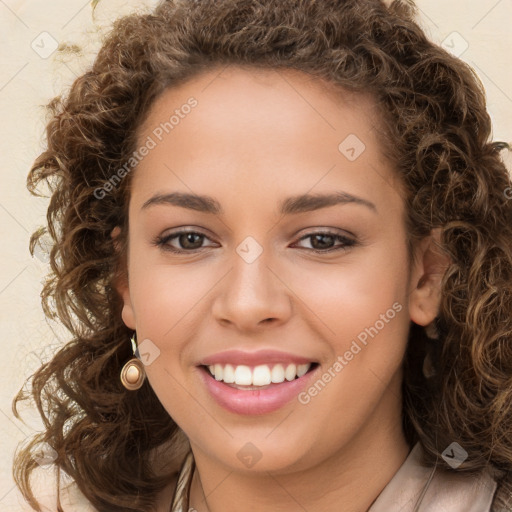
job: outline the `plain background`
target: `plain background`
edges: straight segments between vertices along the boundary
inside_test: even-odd
[[[71,84],[76,77],[88,68],[100,44],[101,36],[115,17],[134,11],[145,11],[157,4],[156,0],[135,1],[101,0],[93,17],[91,1],[78,0],[0,0],[0,45],[1,58],[0,79],[0,153],[1,157],[0,216],[1,257],[0,274],[0,331],[4,353],[0,373],[0,509],[5,512],[30,510],[18,493],[11,476],[11,464],[16,445],[41,428],[42,424],[34,412],[23,408],[24,424],[15,419],[11,410],[12,399],[27,377],[39,366],[39,357],[47,358],[68,338],[65,330],[47,322],[43,314],[39,296],[43,279],[49,268],[43,251],[32,259],[28,249],[29,235],[44,223],[48,199],[31,197],[26,188],[26,177],[31,165],[44,146],[45,104]],[[432,40],[443,45],[473,67],[484,84],[494,128],[494,140],[512,141],[512,69],[510,58],[512,43],[512,0],[480,0],[474,3],[463,0],[418,0],[421,23]],[[70,52],[52,51],[57,44],[70,46]],[[73,51],[73,44],[83,48],[80,55]],[[509,170],[512,163],[510,156],[505,156]]]

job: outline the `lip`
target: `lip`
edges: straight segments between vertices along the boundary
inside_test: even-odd
[[[254,352],[248,352],[240,350],[230,350],[221,352],[208,357],[199,362],[197,366],[208,366],[216,364],[226,365],[224,364],[255,366],[265,364],[276,364],[280,363],[284,364],[291,363],[296,364],[317,363],[318,361],[289,353],[272,350],[261,350]]]
[[[292,380],[277,384],[271,384],[264,389],[258,390],[241,390],[230,386],[221,381],[217,381],[204,366],[199,366],[199,375],[212,398],[222,407],[230,412],[241,415],[261,415],[273,412],[281,408],[295,398],[302,390],[308,386],[310,382],[319,372],[320,366],[317,364],[314,368],[309,370],[306,374],[299,378]]]

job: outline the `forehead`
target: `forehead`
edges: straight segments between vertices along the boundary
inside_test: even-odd
[[[363,131],[368,128],[374,128],[379,124],[380,116],[373,97],[367,93],[350,91],[334,84],[295,69],[271,69],[246,66],[231,65],[224,68],[214,68],[199,74],[179,85],[166,89],[154,102],[145,121],[138,131],[143,134],[150,131],[159,121],[167,120],[175,109],[179,110],[192,95],[198,101],[200,108],[195,110],[195,119],[202,113],[202,121],[215,122],[217,129],[222,125],[226,126],[235,117],[245,117],[247,123],[261,121],[268,117],[270,125],[278,118],[283,120],[298,121],[311,120],[311,131],[318,125],[335,130],[340,115],[353,123],[355,130]],[[268,115],[271,110],[272,116]]]
[[[366,187],[382,186],[382,178],[393,187],[395,178],[390,163],[383,157],[377,108],[372,96],[346,91],[296,70],[246,68],[232,66],[205,72],[178,86],[167,89],[153,104],[138,134],[140,143],[152,139],[155,146],[138,165],[133,177],[133,189],[162,187],[165,181],[183,186],[179,177],[187,176],[185,186],[201,184],[211,189],[222,184],[229,186],[288,187],[311,188],[315,181],[333,182],[340,173],[346,177],[359,173],[359,181],[366,180]],[[237,182],[232,179],[235,171]]]

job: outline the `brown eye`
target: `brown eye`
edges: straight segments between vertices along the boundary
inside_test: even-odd
[[[203,240],[204,236],[197,233],[184,233],[177,236],[177,239],[181,247],[187,249],[195,249],[200,248]]]
[[[176,253],[192,253],[208,247],[203,245],[204,240],[210,240],[206,235],[193,231],[181,231],[162,236],[157,238],[153,243],[164,250]],[[329,232],[318,232],[306,235],[299,240],[301,241],[310,239],[311,243],[311,248],[301,247],[312,252],[323,253],[345,250],[356,245],[356,241],[340,234]],[[337,241],[339,245],[335,245]]]
[[[322,253],[341,250],[345,250],[352,246],[356,246],[356,241],[340,234],[329,232],[319,232],[306,235],[299,240],[305,240],[310,239],[311,248],[305,248],[315,252]],[[337,246],[334,245],[336,241],[341,243]]]
[[[202,245],[205,239],[209,239],[204,234],[193,231],[181,231],[162,236],[157,238],[154,243],[156,245],[164,250],[178,253],[195,252],[206,247]]]
[[[311,236],[310,236],[312,243],[313,249],[324,249],[331,248],[333,243],[335,242],[335,237],[331,235],[325,234],[316,234]]]

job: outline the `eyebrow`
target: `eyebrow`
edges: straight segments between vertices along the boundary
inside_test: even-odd
[[[336,192],[327,194],[303,194],[287,198],[280,203],[279,214],[286,215],[308,212],[340,204],[355,204],[364,206],[377,213],[377,209],[374,203],[346,192]],[[142,204],[141,210],[147,209],[151,206],[166,204],[176,206],[214,215],[219,215],[224,213],[224,212],[219,202],[210,196],[176,192],[165,194],[156,194]]]

